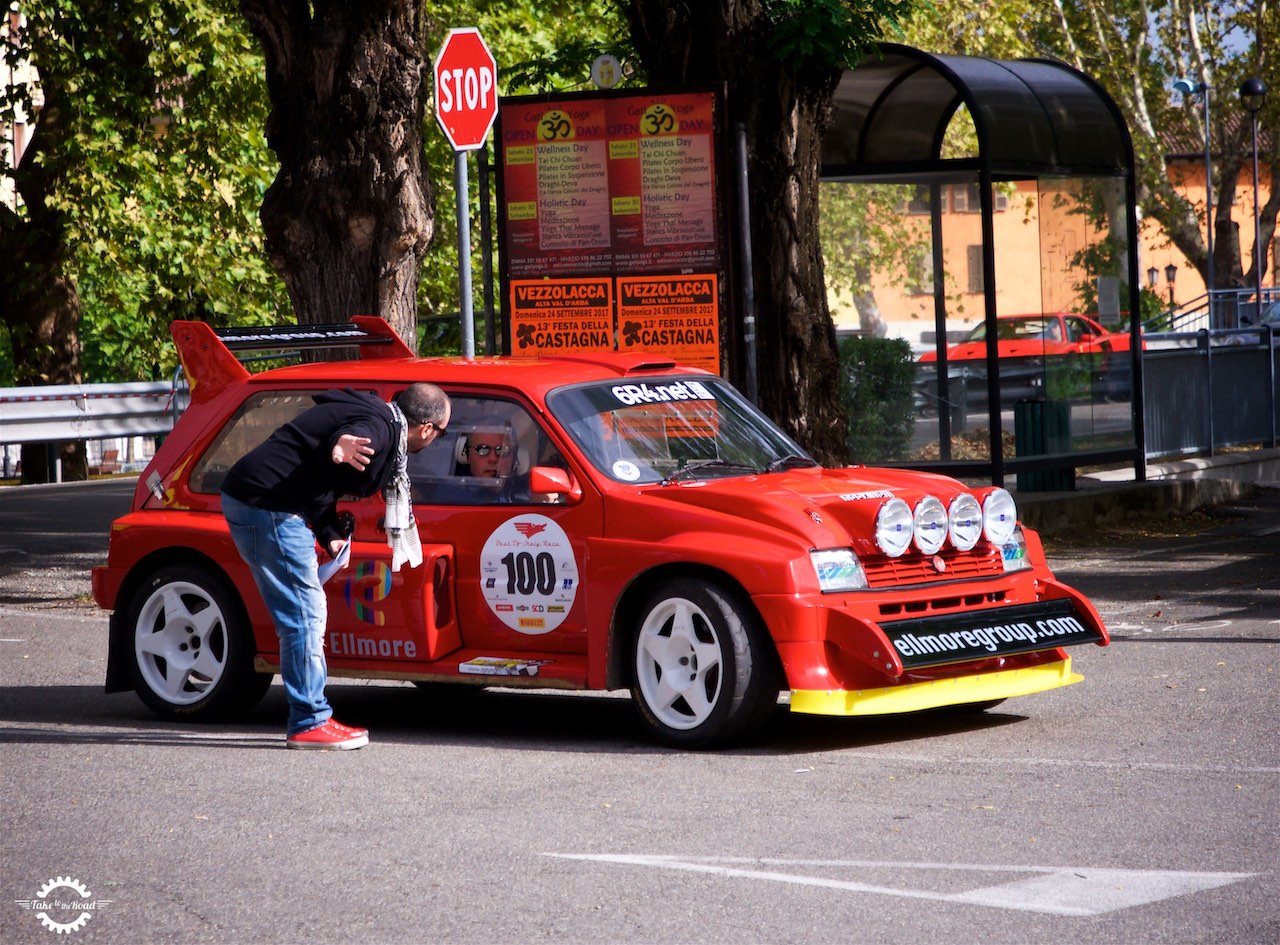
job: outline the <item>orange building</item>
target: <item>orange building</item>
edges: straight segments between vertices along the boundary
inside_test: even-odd
[[[1081,257],[1106,241],[1106,229],[1081,210],[1078,181],[1051,182],[1044,180],[997,184],[993,217],[996,299],[999,314],[1071,311],[1097,315],[1099,288],[1080,264]],[[976,183],[951,183],[939,187],[948,333],[963,333],[983,318],[982,223]],[[906,200],[899,210],[919,245],[921,275],[911,278],[900,267],[872,268],[871,291],[889,336],[906,338],[914,347],[931,346],[936,328],[929,249],[929,207],[927,199]],[[1139,215],[1139,272],[1143,287],[1153,290],[1165,305],[1180,306],[1204,299],[1206,286],[1202,275],[1171,242],[1160,225]],[[1203,155],[1178,154],[1168,157],[1168,177],[1204,219],[1205,191]],[[1239,177],[1231,215],[1239,227],[1244,270],[1252,266],[1253,186],[1249,161]],[[833,291],[829,299],[834,320],[839,330],[862,329],[858,306],[845,294]],[[1266,163],[1260,166],[1259,203],[1265,203],[1271,191]],[[1277,249],[1273,240],[1264,284],[1275,285]],[[1119,325],[1119,309],[1103,301],[1101,322]],[[846,249],[827,240],[823,245],[828,261]],[[836,183],[823,186],[854,187],[858,184]],[[1173,265],[1173,285],[1166,276]]]

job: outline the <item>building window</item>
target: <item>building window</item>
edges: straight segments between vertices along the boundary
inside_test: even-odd
[[[981,203],[979,187],[978,183],[950,185],[952,211],[956,213],[981,213]],[[1008,198],[1006,194],[997,189],[994,196],[993,212],[1002,212],[1008,209]]]
[[[968,293],[984,293],[983,264],[982,245],[970,245],[966,248],[968,284]]]

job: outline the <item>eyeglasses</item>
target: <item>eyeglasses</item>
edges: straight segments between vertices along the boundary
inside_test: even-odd
[[[495,451],[499,457],[508,456],[514,448],[508,445],[493,446],[486,444],[467,447],[474,454],[481,457],[487,457],[491,452]]]
[[[433,427],[437,434],[437,435],[442,436],[446,434],[448,424],[437,424],[431,421],[425,421],[423,422]]]

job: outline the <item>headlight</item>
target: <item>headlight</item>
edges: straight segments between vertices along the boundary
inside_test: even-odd
[[[983,530],[988,540],[999,546],[1003,546],[1011,540],[1017,525],[1017,514],[1015,502],[1009,492],[998,487],[988,495],[983,504]]]
[[[867,588],[868,584],[865,574],[856,556],[851,549],[838,549],[816,550],[810,552],[810,558],[816,574],[820,588],[824,592],[848,591]]]
[[[1004,573],[1030,568],[1031,564],[1028,559],[1025,539],[1021,527],[1015,527],[1010,540],[1001,546]]]
[[[875,525],[875,541],[882,552],[891,557],[901,556],[909,546],[914,533],[914,524],[911,510],[905,501],[899,498],[892,498],[882,505],[877,515]]]
[[[948,529],[947,514],[942,502],[936,496],[926,496],[916,506],[913,518],[915,543],[921,552],[931,555],[937,553],[941,548],[946,538]]]
[[[961,551],[968,551],[974,547],[981,536],[983,524],[981,507],[975,497],[968,493],[962,493],[952,500],[948,509],[949,528],[948,532],[952,545]]]

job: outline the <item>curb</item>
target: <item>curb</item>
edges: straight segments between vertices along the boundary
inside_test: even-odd
[[[1132,467],[1085,474],[1076,478],[1077,491],[1044,493],[1014,492],[1021,521],[1044,535],[1172,513],[1185,513],[1199,508],[1237,500],[1264,489],[1280,487],[1280,448],[1178,460],[1147,466],[1147,481],[1136,483]]]
[[[1156,480],[1143,483],[1131,482],[1067,493],[1014,493],[1020,519],[1027,525],[1042,534],[1052,534],[1171,513],[1185,513],[1201,507],[1215,505],[1249,496],[1262,487],[1257,483],[1241,480],[1217,479]]]

